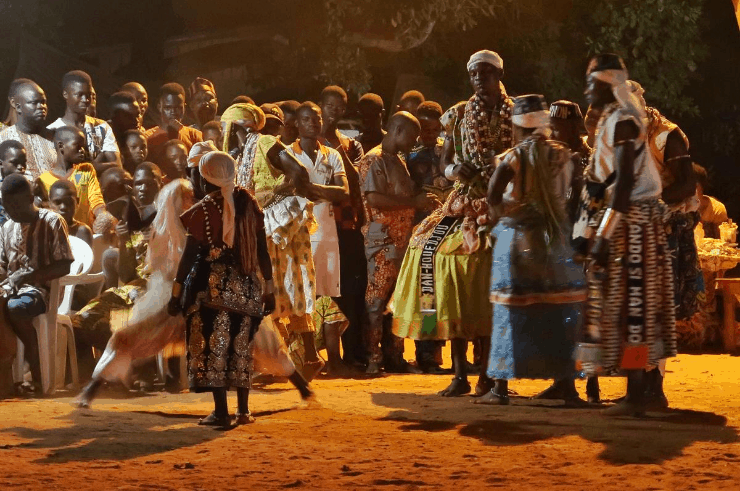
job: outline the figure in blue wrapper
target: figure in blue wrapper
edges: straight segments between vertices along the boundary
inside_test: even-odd
[[[582,267],[573,261],[566,199],[576,165],[569,148],[549,139],[549,108],[541,95],[527,95],[515,99],[512,120],[516,146],[502,155],[489,185],[488,200],[493,216],[499,218],[492,232],[495,239],[491,275],[490,298],[493,308],[493,325],[487,375],[496,381],[492,390],[475,402],[486,404],[508,405],[508,380],[516,378],[573,380],[575,370],[573,353],[583,318],[583,305],[587,298],[586,282]]]

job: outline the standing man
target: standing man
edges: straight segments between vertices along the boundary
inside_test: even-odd
[[[283,113],[284,117],[284,124],[280,129],[280,140],[284,145],[289,145],[295,141],[298,137],[295,121],[295,113],[300,104],[298,101],[292,100],[287,100],[276,103]]]
[[[154,124],[148,124],[145,121],[149,104],[149,98],[146,89],[139,82],[128,82],[121,87],[121,91],[128,92],[132,94],[135,97],[140,109],[139,122],[139,127],[142,131],[146,128],[154,127]]]
[[[394,297],[394,335],[417,340],[451,340],[451,344],[455,374],[452,383],[439,394],[446,397],[463,395],[471,391],[467,376],[467,341],[479,339],[481,344],[481,372],[475,391],[478,396],[490,391],[494,383],[486,376],[486,362],[492,322],[488,293],[491,265],[490,228],[486,198],[487,186],[495,167],[494,157],[512,146],[511,100],[508,96],[501,81],[504,74],[503,61],[498,54],[484,49],[472,55],[467,65],[471,85],[475,92],[471,98],[452,107],[440,118],[446,133],[440,165],[448,179],[458,181],[441,209],[436,210],[416,227],[402,267]]]
[[[47,104],[45,93],[36,83],[29,79],[17,79],[11,84],[10,103],[16,117],[15,125],[0,131],[0,142],[8,140],[18,140],[26,150],[27,162],[27,172],[33,180],[52,167],[56,160],[56,151],[52,141],[54,133],[46,128]]]
[[[409,90],[402,95],[395,109],[395,112],[405,111],[410,113],[416,117],[418,108],[426,100],[424,95],[419,90]]]
[[[658,167],[651,152],[643,148],[648,145],[647,120],[644,107],[628,85],[628,72],[621,58],[613,53],[594,57],[588,67],[586,96],[592,107],[603,110],[597,131],[593,159],[587,171],[587,179],[605,186],[605,208],[595,216],[596,233],[589,254],[590,267],[588,273],[590,295],[587,316],[587,334],[602,348],[601,363],[603,373],[610,375],[627,373],[627,395],[622,402],[604,412],[611,416],[639,416],[645,412],[645,370],[658,367],[660,360],[676,355],[675,319],[672,271],[663,220],[665,207],[660,200],[662,189]],[[583,356],[584,371],[592,372],[595,367]]]
[[[385,313],[394,290],[403,258],[411,236],[414,216],[417,210],[429,210],[440,204],[433,194],[417,193],[405,162],[401,155],[407,154],[414,146],[420,133],[419,121],[408,112],[399,112],[392,116],[388,125],[388,131],[380,146],[376,147],[363,157],[360,164],[360,176],[367,219],[364,229],[366,258],[368,262],[368,285],[365,298],[367,314],[366,341],[371,355],[366,372],[371,375],[379,373],[383,360],[387,373],[408,373],[412,367],[403,359],[403,339],[383,330]]]
[[[75,70],[65,74],[62,80],[63,95],[66,105],[65,114],[47,127],[52,131],[65,126],[73,126],[82,130],[85,136],[86,148],[86,161],[92,163],[98,172],[102,173],[111,164],[121,166],[120,152],[113,131],[108,122],[86,115],[92,101],[92,92],[93,88],[90,76],[85,71]]]
[[[316,276],[316,296],[340,297],[340,278],[341,263],[336,221],[334,215],[334,204],[341,204],[349,199],[349,188],[343,163],[339,152],[320,143],[322,123],[321,110],[315,103],[307,102],[301,105],[296,112],[296,122],[300,138],[289,147],[289,151],[308,171],[310,184],[307,189],[310,198],[314,203],[314,214],[319,228],[310,236]],[[329,360],[328,371],[332,376],[341,371],[341,360],[339,348],[339,333],[332,331],[337,327],[333,324],[327,324],[325,334]],[[303,333],[303,341],[307,348],[307,354],[315,353],[314,333]],[[309,363],[319,360],[309,359]]]
[[[110,118],[108,122],[111,128],[119,148],[122,152],[125,144],[125,135],[127,131],[132,130],[140,131],[139,123],[140,113],[140,108],[135,98],[131,93],[122,91],[112,94],[108,101],[109,114]]]
[[[169,83],[161,86],[157,108],[160,116],[161,125],[147,130],[144,134],[147,139],[149,154],[149,160],[161,167],[165,167],[167,163],[165,152],[167,143],[174,138],[183,142],[188,153],[194,143],[202,141],[202,134],[199,130],[185,126],[182,122],[185,112],[185,92],[181,85],[174,83]]]
[[[334,208],[339,243],[341,296],[336,296],[334,300],[349,322],[349,326],[342,336],[342,344],[344,352],[344,361],[346,365],[365,365],[367,361],[367,350],[362,338],[362,321],[365,311],[365,293],[367,286],[367,267],[362,229],[365,219],[358,167],[364,153],[361,144],[356,140],[342,135],[337,128],[337,124],[346,112],[347,94],[340,86],[329,86],[322,91],[321,98],[322,128],[321,132],[324,145],[337,150],[341,155],[349,188],[349,200],[337,204]]]
[[[385,116],[384,102],[379,95],[372,93],[366,93],[358,100],[358,109],[363,131],[357,139],[361,144],[365,154],[380,144],[386,134],[382,122]]]

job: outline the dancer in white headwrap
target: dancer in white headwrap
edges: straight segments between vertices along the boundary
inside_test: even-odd
[[[105,381],[117,381],[128,385],[130,372],[134,361],[151,357],[166,349],[172,355],[184,352],[184,321],[182,316],[172,317],[167,314],[167,292],[171,291],[177,268],[185,246],[185,231],[179,219],[180,214],[194,203],[193,189],[188,181],[179,179],[170,183],[159,192],[156,202],[157,214],[151,226],[151,237],[146,259],[146,272],[150,273],[145,294],[136,301],[123,328],[114,332],[94,371],[92,381],[85,387],[77,403],[82,407],[89,407],[98,390]]]
[[[199,424],[222,427],[231,425],[226,396],[227,389],[236,387],[238,404],[236,424],[253,422],[248,406],[248,395],[251,384],[252,358],[251,344],[262,318],[272,312],[275,306],[270,258],[268,253],[262,212],[254,199],[245,189],[235,188],[235,161],[226,152],[212,151],[201,158],[198,168],[205,197],[180,217],[187,233],[187,242],[173,287],[169,307],[170,315],[185,312],[187,326],[188,370],[191,391],[213,393],[215,410]],[[309,391],[304,380],[303,389]]]
[[[628,73],[623,61],[617,55],[607,54],[595,57],[588,66],[586,95],[592,107],[603,109],[597,132],[593,159],[587,171],[587,180],[602,187],[599,197],[595,192],[590,207],[602,208],[588,223],[592,240],[589,256],[589,299],[587,315],[587,334],[601,349],[601,358],[589,358],[582,352],[583,369],[588,373],[598,370],[606,374],[628,374],[627,397],[620,404],[607,410],[608,415],[641,415],[645,409],[645,369],[655,368],[661,359],[676,355],[675,325],[672,271],[664,226],[665,206],[660,200],[662,189],[660,176],[654,156],[648,147],[647,120],[644,106],[628,81]]]

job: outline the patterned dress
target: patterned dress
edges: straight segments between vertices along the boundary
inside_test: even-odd
[[[536,135],[526,139],[503,157],[502,161],[515,171],[515,176],[504,198],[505,213],[491,233],[496,237],[491,274],[490,300],[493,305],[493,326],[487,375],[496,379],[529,378],[548,378],[561,379],[572,376],[574,370],[573,351],[582,323],[583,304],[587,297],[586,281],[582,267],[573,261],[569,240],[569,219],[565,205],[574,167],[568,150],[560,144]]]
[[[457,183],[442,207],[425,218],[415,229],[403,262],[393,298],[393,332],[396,336],[422,340],[471,339],[489,336],[491,331],[491,311],[487,299],[491,262],[491,249],[488,239],[490,228],[487,219],[488,208],[485,199],[487,184],[494,171],[493,157],[512,147],[511,111],[513,103],[502,86],[500,106],[489,111],[477,96],[453,106],[440,118],[448,137],[453,140],[455,147],[454,163],[471,162],[480,172],[470,184]],[[433,235],[441,238],[432,252],[431,273],[424,276],[421,264],[425,249]],[[422,286],[422,278],[434,287]]]
[[[186,300],[186,314],[188,357],[188,373],[191,390],[198,392],[208,391],[217,388],[251,388],[252,353],[250,344],[261,321],[261,306],[262,286],[256,271],[244,271],[243,261],[240,257],[243,249],[256,250],[256,235],[241,233],[237,224],[237,235],[233,248],[226,247],[222,240],[222,216],[223,199],[218,192],[206,197],[181,216],[181,220],[188,234],[200,244],[200,252],[186,281],[183,296],[194,301]],[[254,232],[264,227],[262,214],[257,204],[245,190],[235,191],[236,219],[253,223],[246,228]]]

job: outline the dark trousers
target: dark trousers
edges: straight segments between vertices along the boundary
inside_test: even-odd
[[[30,366],[33,380],[36,385],[40,386],[41,382],[41,375],[38,339],[33,323],[34,318],[45,313],[47,308],[46,304],[40,293],[33,291],[15,294],[8,297],[7,306],[7,314],[12,329],[24,345],[24,356]]]
[[[365,293],[367,286],[367,264],[364,246],[364,238],[360,230],[338,230],[338,242],[340,254],[340,277],[341,297],[332,298],[336,303],[350,323],[342,336],[342,344],[345,362],[366,362],[368,358],[367,348],[362,334],[365,311]]]

